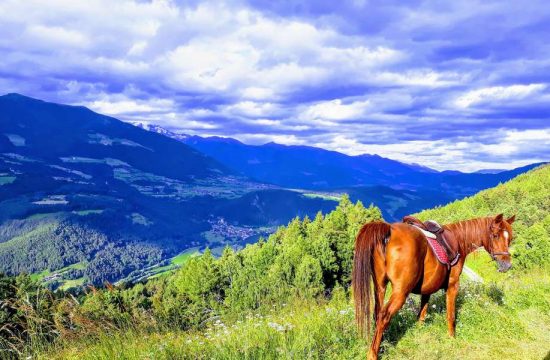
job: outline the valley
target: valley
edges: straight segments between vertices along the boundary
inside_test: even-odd
[[[506,180],[536,165],[510,171],[470,174],[455,172],[440,172],[416,165],[409,165],[375,155],[352,156],[313,147],[287,146],[271,143],[259,146],[247,145],[233,139],[200,137],[178,134],[159,127],[135,126],[91,111],[83,107],[54,104],[16,94],[0,95],[0,271],[9,274],[29,273],[53,289],[66,289],[89,284],[101,285],[107,282],[131,282],[144,279],[178,267],[171,259],[190,252],[201,252],[208,247],[218,257],[226,246],[238,249],[269,235],[295,217],[315,217],[318,212],[328,213],[348,194],[353,201],[379,205],[384,218],[395,220],[413,212],[443,204]]]

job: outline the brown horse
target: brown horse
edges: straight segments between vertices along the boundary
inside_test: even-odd
[[[428,245],[424,234],[416,227],[403,223],[370,222],[364,225],[356,238],[352,280],[356,319],[360,332],[364,335],[366,326],[368,335],[370,327],[370,299],[371,295],[370,278],[374,282],[374,306],[375,334],[367,359],[376,359],[378,354],[383,334],[392,317],[402,306],[410,293],[421,294],[421,303],[418,317],[421,322],[427,315],[429,296],[440,289],[446,289],[446,299],[448,330],[450,337],[455,335],[455,302],[458,291],[460,275],[467,255],[479,247],[483,247],[497,263],[502,273],[511,268],[511,259],[508,248],[513,236],[511,225],[515,219],[515,215],[505,221],[501,213],[495,217],[477,218],[443,226],[449,239],[457,244],[461,257],[457,264],[450,268],[440,263]],[[388,281],[392,283],[392,293],[388,302],[384,305],[385,292]]]

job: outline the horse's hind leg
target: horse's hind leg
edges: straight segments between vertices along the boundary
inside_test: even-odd
[[[422,294],[421,297],[421,302],[420,309],[418,315],[418,320],[423,323],[427,315],[429,299],[430,299],[430,294]]]
[[[369,360],[376,360],[379,350],[383,334],[389,323],[394,314],[402,307],[407,297],[408,293],[407,291],[404,291],[400,288],[394,288],[388,302],[382,309],[378,316],[377,320],[375,333],[368,357]]]
[[[384,301],[388,279],[386,274],[385,263],[385,259],[383,254],[380,255],[382,256],[374,257],[373,268],[373,279],[375,294],[374,298],[375,302],[374,316],[375,326],[378,322],[378,318],[384,304]]]
[[[377,318],[376,328],[374,338],[369,352],[368,359],[375,360],[378,354],[383,334],[391,319],[399,310],[403,305],[407,297],[419,280],[422,274],[423,258],[420,252],[420,248],[414,245],[415,241],[409,238],[404,234],[400,234],[399,228],[392,227],[392,236],[386,248],[385,265],[386,276],[392,285],[392,293],[388,302],[380,311]]]

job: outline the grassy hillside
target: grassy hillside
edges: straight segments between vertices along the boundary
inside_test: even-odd
[[[549,259],[550,249],[550,166],[546,165],[519,176],[508,182],[491,189],[482,191],[474,196],[459,200],[445,206],[423,211],[417,215],[422,219],[434,219],[443,224],[469,218],[495,215],[499,213],[503,213],[509,216],[515,214],[517,219],[513,227],[515,232],[512,250],[514,257],[514,267],[524,269],[543,264]]]
[[[75,301],[70,298],[61,298],[54,301],[53,310],[34,312],[27,317],[16,317],[21,327],[36,328],[35,317],[43,313],[39,325],[53,331],[47,336],[31,335],[17,351],[40,358],[79,359],[140,359],[144,358],[165,359],[275,359],[279,358],[336,359],[363,359],[366,351],[366,342],[357,336],[349,293],[349,274],[354,236],[361,223],[381,217],[377,209],[353,205],[345,198],[333,213],[310,220],[295,220],[265,240],[236,253],[227,249],[219,260],[208,254],[191,258],[184,267],[174,274],[126,289],[95,290]],[[384,339],[382,359],[438,359],[444,356],[451,359],[541,359],[548,355],[550,339],[550,248],[549,204],[550,200],[550,166],[531,171],[495,188],[447,206],[418,214],[423,218],[432,218],[442,222],[503,212],[518,215],[513,251],[514,268],[506,274],[497,273],[495,265],[482,255],[472,255],[467,262],[484,279],[484,283],[473,283],[464,278],[459,292],[457,338],[447,338],[444,293],[440,292],[431,298],[427,322],[421,325],[416,322],[417,296],[411,296],[404,307],[392,321]],[[25,281],[18,279],[15,288],[24,286]]]
[[[364,359],[366,352],[365,342],[357,336],[352,305],[344,293],[327,301],[295,302],[263,311],[251,312],[239,319],[212,319],[203,330],[186,332],[176,331],[156,332],[144,334],[139,331],[117,332],[114,337],[101,335],[96,339],[50,352],[44,358],[51,356],[57,359],[183,359]],[[550,339],[550,305],[548,299],[550,288],[550,278],[547,271],[537,271],[528,276],[519,276],[507,280],[504,286],[497,285],[483,286],[464,283],[459,298],[459,316],[456,339],[450,339],[447,334],[444,293],[432,297],[429,317],[424,325],[419,325],[416,321],[418,302],[414,299],[408,302],[393,320],[383,342],[383,359],[439,359],[443,356],[449,359],[542,359],[548,355]]]

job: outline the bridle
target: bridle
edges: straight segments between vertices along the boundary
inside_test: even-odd
[[[510,256],[510,253],[507,251],[504,251],[500,252],[489,252],[490,256],[491,256],[492,260],[497,261],[496,256],[502,255],[506,255]],[[494,234],[491,230],[493,229],[490,229],[490,235],[493,240],[497,239],[499,235],[498,234]]]
[[[510,253],[508,252],[492,252],[494,253],[490,253],[491,258],[496,261],[496,256],[501,255],[510,255]]]

